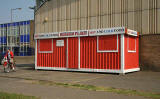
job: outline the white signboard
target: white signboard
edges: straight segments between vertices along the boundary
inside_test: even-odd
[[[64,46],[64,40],[56,40],[56,46]]]
[[[118,34],[125,33],[125,27],[117,27],[115,28],[109,28],[101,29],[89,30],[89,36],[102,35],[107,35],[114,34]]]
[[[138,33],[136,33],[138,32],[133,30],[127,29],[127,34],[130,35],[137,36]]]
[[[58,38],[59,35],[58,32],[53,32],[55,33],[38,33],[34,35],[34,39],[39,39],[52,38]]]
[[[125,33],[129,35],[137,36],[138,34],[137,32],[129,29],[127,29],[127,32],[125,27],[113,27],[115,28],[111,28],[97,29],[88,30],[72,31],[61,32],[47,33],[38,33],[34,35],[34,39],[42,39],[55,38],[70,37],[76,37],[87,36],[91,36],[104,35],[108,35],[121,34],[125,34]]]
[[[83,30],[79,31],[75,31],[61,32],[59,33],[59,37],[75,37],[84,36],[88,36],[88,31],[86,30]]]

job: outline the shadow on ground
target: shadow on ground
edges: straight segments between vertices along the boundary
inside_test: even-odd
[[[16,67],[20,69],[29,70],[35,70],[35,65],[33,64],[16,64]]]

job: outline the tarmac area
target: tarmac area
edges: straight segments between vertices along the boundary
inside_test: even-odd
[[[87,90],[76,88],[66,87],[54,85],[50,86],[41,84],[36,84],[31,81],[33,80],[37,80],[54,82],[59,83],[70,83],[75,84],[92,85],[96,86],[109,87],[126,89],[142,91],[149,92],[160,93],[160,72],[144,71],[137,72],[131,73],[124,75],[113,74],[103,73],[96,73],[78,72],[58,71],[56,71],[34,70],[34,65],[32,60],[32,62],[26,61],[26,63],[17,63],[17,68],[16,72],[4,73],[3,71],[3,67],[4,66],[0,65],[0,91],[4,92],[13,93],[35,96],[39,97],[42,99],[94,99],[148,99],[142,96],[130,95],[119,94],[112,92],[97,91]]]

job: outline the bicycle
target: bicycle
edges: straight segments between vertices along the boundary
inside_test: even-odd
[[[8,60],[4,57],[1,63],[3,64],[4,70],[5,73],[9,73],[12,69],[12,71],[17,71],[15,70],[16,66],[16,61],[14,59],[13,62],[8,62],[11,60]],[[13,68],[12,66],[13,63]]]

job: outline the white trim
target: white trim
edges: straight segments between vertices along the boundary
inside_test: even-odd
[[[68,65],[68,39],[67,37],[67,41],[66,44],[67,42],[66,51],[66,67],[69,68]]]
[[[117,70],[105,69],[90,69],[88,68],[84,69],[86,68],[81,69],[83,68],[79,69],[72,69],[66,68],[52,67],[37,67],[37,69],[51,70],[58,70],[71,71],[76,71],[89,72],[100,72],[113,73],[121,73],[121,70]]]
[[[125,46],[124,39],[124,34],[121,34],[121,72],[124,73],[125,66],[125,62],[123,61],[125,61],[124,56],[125,58],[124,47]]]
[[[115,50],[99,50],[99,36],[97,36],[97,52],[118,52],[119,43],[118,40],[118,33],[117,36],[117,49]]]
[[[92,69],[88,68],[74,69],[63,68],[55,67],[37,67],[37,69],[51,70],[57,70],[70,71],[76,71],[89,72],[97,72],[110,73],[124,73],[122,74],[130,72],[140,71],[140,68],[136,68],[124,70],[124,72],[123,72],[120,70],[104,69]]]
[[[128,53],[136,53],[136,51],[128,50]]]
[[[53,53],[53,39],[51,39],[52,41],[52,50],[50,51],[40,51],[40,40],[38,40],[38,46],[39,44],[38,49],[38,53]]]
[[[106,69],[92,69],[86,68],[82,68],[78,71],[92,72],[100,72],[113,73],[121,73],[121,71],[120,70],[116,70]]]
[[[140,68],[134,68],[132,69],[128,69],[124,71],[126,73],[138,71],[140,71]]]
[[[136,37],[135,40],[135,50],[129,50],[129,36],[127,36],[127,51],[130,53],[136,53]]]
[[[80,70],[80,37],[78,37],[78,67]]]
[[[35,69],[37,69],[37,40],[35,40],[35,47],[36,45],[35,50]]]

